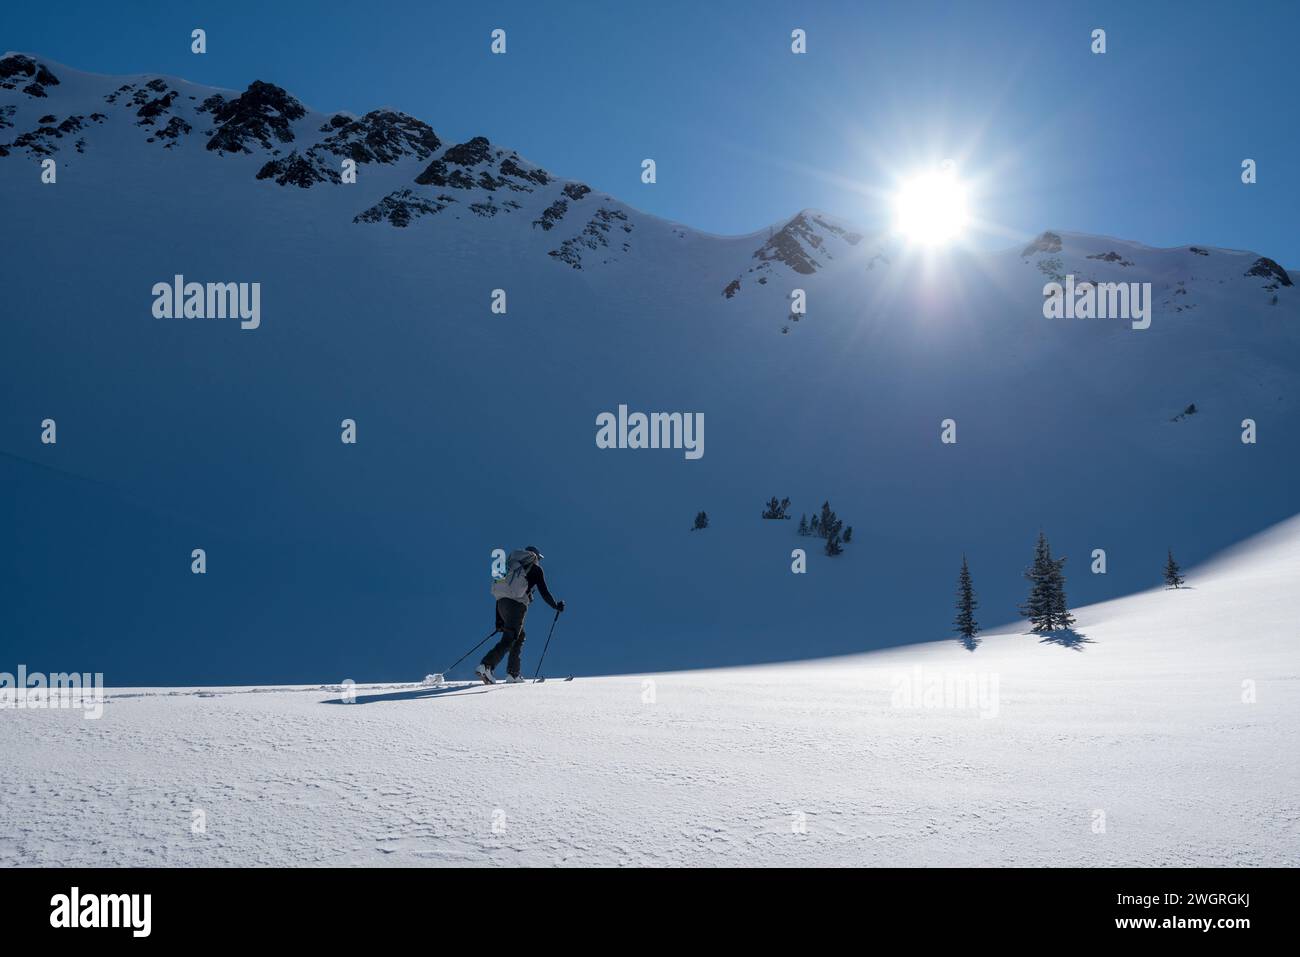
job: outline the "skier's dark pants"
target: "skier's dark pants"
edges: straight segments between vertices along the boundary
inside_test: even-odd
[[[496,604],[496,626],[502,633],[502,638],[487,654],[481,662],[492,671],[508,651],[507,673],[513,676],[519,676],[521,671],[521,650],[525,639],[524,622],[528,607],[526,604],[509,598],[499,598]]]

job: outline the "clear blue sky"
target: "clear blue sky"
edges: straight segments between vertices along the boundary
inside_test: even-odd
[[[952,157],[981,185],[978,214],[1007,232],[995,245],[1050,227],[1111,234],[1159,245],[1200,243],[1253,249],[1300,269],[1300,126],[1296,121],[1300,3],[1262,2],[1243,7],[1213,2],[1030,3],[974,2],[501,2],[223,3],[6,3],[0,15],[0,46],[42,54],[77,68],[106,73],[161,72],[237,89],[257,77],[280,84],[317,109],[362,111],[386,104],[427,120],[444,139],[459,141],[480,133],[565,176],[586,181],[648,211],[717,233],[750,232],[807,207],[821,208],[869,227],[885,223],[884,191],[909,168]],[[189,32],[198,25],[208,30],[209,53],[189,53]],[[1259,184],[1240,184],[1240,161],[1248,156],[1259,162]],[[808,32],[809,53],[791,55],[788,35],[797,26]],[[1088,35],[1095,26],[1108,30],[1108,53],[1092,55]],[[489,55],[489,31],[508,30],[508,55]],[[659,183],[640,184],[640,161],[657,160]]]

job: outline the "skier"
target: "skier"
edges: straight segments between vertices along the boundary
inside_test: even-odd
[[[529,545],[525,549],[512,551],[508,557],[505,575],[493,582],[492,593],[496,600],[496,624],[503,637],[484,657],[475,672],[486,685],[495,683],[494,668],[508,652],[507,670],[509,683],[521,683],[521,651],[525,638],[524,622],[534,586],[546,602],[559,613],[564,611],[565,603],[554,599],[548,588],[540,561],[544,557],[535,546]]]

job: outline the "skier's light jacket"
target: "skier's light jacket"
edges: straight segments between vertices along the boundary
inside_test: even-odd
[[[526,606],[531,603],[533,589],[536,588],[548,605],[558,610],[557,605],[547,586],[541,563],[530,553],[519,550],[509,555],[509,564],[515,566],[506,576],[494,583],[493,594],[499,599],[507,599],[520,602]],[[525,578],[526,585],[521,594],[512,585],[520,564],[528,562]],[[515,591],[518,597],[509,593]]]

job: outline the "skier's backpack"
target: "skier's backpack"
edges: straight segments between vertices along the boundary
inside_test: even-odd
[[[530,586],[527,580],[527,574],[537,560],[537,556],[534,552],[523,549],[518,549],[511,552],[507,558],[506,570],[504,576],[494,579],[492,587],[492,594],[495,599],[508,598],[526,604],[530,601]]]

